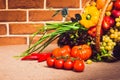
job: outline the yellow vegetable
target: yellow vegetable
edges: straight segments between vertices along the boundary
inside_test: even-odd
[[[82,20],[80,20],[80,23],[87,28],[89,28],[97,25],[99,18],[100,13],[98,9],[94,6],[87,6],[84,11],[84,13],[80,16],[82,16]]]

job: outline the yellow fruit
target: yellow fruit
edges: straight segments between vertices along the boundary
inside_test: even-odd
[[[90,59],[86,61],[87,64],[91,64],[92,63],[92,59],[91,61]]]

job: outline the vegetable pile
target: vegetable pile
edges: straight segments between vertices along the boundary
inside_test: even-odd
[[[35,43],[30,45],[27,50],[23,52],[20,56],[21,58],[22,56],[22,60],[38,60],[39,62],[47,60],[46,61],[46,62],[49,67],[53,67],[59,69],[67,69],[77,71],[83,71],[85,66],[84,63],[84,61],[90,60],[87,62],[91,62],[90,59],[93,61],[104,61],[111,62],[120,60],[120,50],[119,52],[120,46],[120,0],[113,0],[115,1],[109,0],[88,0],[88,1],[81,12],[82,13],[76,13],[74,17],[71,17],[71,21],[66,21],[59,23],[48,23],[42,28],[37,32],[33,34],[31,42],[31,44],[33,40],[35,36],[36,36],[40,33],[42,33],[42,37]],[[53,41],[55,40],[57,39],[58,48],[55,48],[53,51],[49,53],[45,53],[41,54],[44,49]],[[59,10],[51,17],[53,17],[58,14],[60,11],[64,19],[65,20],[69,14],[68,13],[68,9],[66,8],[61,9],[63,10]],[[49,31],[54,31],[50,33],[46,33]]]

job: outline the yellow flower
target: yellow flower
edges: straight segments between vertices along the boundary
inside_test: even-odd
[[[82,20],[80,20],[80,23],[87,28],[89,28],[97,25],[99,18],[100,13],[98,9],[94,6],[87,6],[84,11],[84,13],[80,16],[82,16]]]

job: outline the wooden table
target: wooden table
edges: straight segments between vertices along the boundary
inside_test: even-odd
[[[21,53],[27,48],[27,45],[14,45],[12,46],[0,46],[0,80],[120,80],[120,61],[112,63],[99,62],[90,64],[85,64],[85,68],[84,72],[75,72],[71,70],[56,69],[52,68],[48,68],[46,64],[46,62],[28,61],[22,61],[18,59],[15,59],[13,56],[19,55]],[[52,44],[47,47],[45,51],[50,51],[55,48],[54,47],[58,46],[56,44]]]

